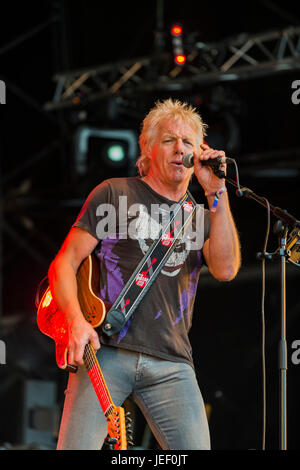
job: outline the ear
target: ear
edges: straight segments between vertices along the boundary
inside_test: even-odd
[[[148,144],[146,149],[145,152],[145,156],[149,159],[151,160],[152,158],[152,147],[151,149],[150,144]]]

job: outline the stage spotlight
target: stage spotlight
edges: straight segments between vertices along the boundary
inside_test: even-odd
[[[118,165],[116,166],[122,165],[125,161],[126,157],[125,150],[124,146],[117,143],[111,143],[107,144],[104,150],[104,155],[108,162],[112,164],[114,166]]]
[[[138,138],[135,131],[128,129],[104,129],[86,126],[80,126],[75,135],[75,170],[78,176],[90,179],[104,179],[108,177],[131,176],[136,175],[136,169],[135,164],[138,154]]]
[[[182,27],[179,25],[175,25],[171,28],[171,32],[173,36],[180,36],[182,33]]]
[[[186,55],[184,54],[183,41],[182,37],[183,33],[183,29],[181,25],[179,24],[174,24],[171,29],[172,42],[174,58],[174,61],[176,65],[182,66],[185,64],[186,60]]]
[[[186,61],[186,56],[182,54],[177,54],[179,55],[176,55],[174,60],[177,65],[183,65]]]

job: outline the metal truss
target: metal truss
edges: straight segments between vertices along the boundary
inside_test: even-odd
[[[300,27],[289,27],[283,30],[251,35],[244,33],[232,38],[209,44],[197,42],[188,48],[186,65],[182,66],[174,66],[172,53],[159,52],[151,56],[107,64],[92,68],[72,71],[55,75],[56,88],[52,101],[45,104],[45,109],[49,111],[58,109],[79,107],[114,95],[132,97],[144,92],[188,90],[198,85],[206,85],[225,81],[246,79],[300,69]]]
[[[45,111],[43,107],[34,96],[32,96],[1,73],[1,78],[10,94],[18,100],[18,106],[22,103],[34,112],[45,118],[45,124],[49,129],[49,123],[53,124],[53,129],[59,132],[59,138],[54,142],[47,144],[38,152],[19,163],[3,174],[0,168],[0,324],[3,316],[3,284],[5,265],[26,253],[32,261],[41,267],[43,273],[47,271],[49,264],[49,256],[45,255],[47,247],[54,254],[57,250],[57,246],[48,234],[38,228],[38,223],[25,212],[28,208],[32,208],[34,203],[28,195],[30,190],[30,179],[26,175],[26,171],[34,166],[43,159],[56,152],[62,152],[65,138],[65,134],[62,138],[61,123],[57,118]],[[64,7],[62,2],[53,2],[48,19],[21,34],[10,42],[0,46],[0,57],[13,51],[22,45],[43,33],[48,32],[58,37],[57,46],[52,48],[58,60],[64,51],[63,42],[61,38],[64,22]],[[18,200],[23,202],[23,212],[19,212]],[[2,153],[1,158],[14,158],[10,155]],[[16,183],[21,176],[24,172],[24,180],[20,183]],[[59,61],[63,64],[67,63],[62,57]],[[41,205],[41,198],[35,198]],[[28,196],[27,205],[25,200]],[[31,115],[29,112],[29,120]],[[40,241],[42,245],[38,245]]]

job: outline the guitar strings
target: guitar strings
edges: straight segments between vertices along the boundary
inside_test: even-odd
[[[108,411],[106,410],[112,405],[111,400],[109,396],[109,394],[103,382],[103,378],[97,366],[95,359],[91,350],[91,346],[87,344],[85,351],[86,358],[88,362],[88,365],[91,366],[90,370],[95,364],[96,366],[96,372],[93,368],[92,374],[93,373],[95,378],[96,375],[97,380],[98,378],[97,384],[101,390],[101,397],[103,400],[103,394],[104,396],[104,400],[106,400],[106,406],[108,403],[108,405],[104,413]]]
[[[100,399],[100,403],[102,406],[103,410],[106,415],[107,411],[107,410],[110,406],[109,398],[108,397],[105,389],[102,383],[101,378],[97,370],[93,369],[90,369],[90,373],[91,379],[93,379],[95,382],[96,389],[96,393]]]
[[[106,411],[103,410],[104,413],[106,417],[112,414],[113,414],[114,409],[113,408],[113,403],[108,390],[106,386],[105,385],[105,380],[103,375],[101,372],[99,364],[95,354],[90,344],[87,344],[85,349],[85,353],[86,359],[89,365],[92,365],[91,371],[94,365],[96,366],[96,374],[94,368],[93,371],[99,380],[98,385],[100,384],[102,390],[102,394],[104,390],[108,404]],[[118,440],[119,444],[120,446],[120,442]]]
[[[96,375],[98,379],[102,378],[97,366],[95,359],[92,352],[91,351],[89,346],[87,346],[86,351],[88,357],[87,358],[91,367],[92,368],[95,364],[96,366],[96,371],[94,368],[93,371],[94,376]],[[108,395],[104,385],[101,380],[100,380],[100,384],[102,389],[108,397]]]

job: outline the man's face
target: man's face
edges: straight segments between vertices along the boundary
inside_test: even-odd
[[[193,153],[197,148],[196,136],[193,128],[188,124],[181,120],[165,120],[161,122],[152,148],[150,169],[151,175],[157,178],[162,182],[169,185],[184,183],[188,183],[192,174],[193,169],[185,168],[182,164],[182,158],[184,154]]]

